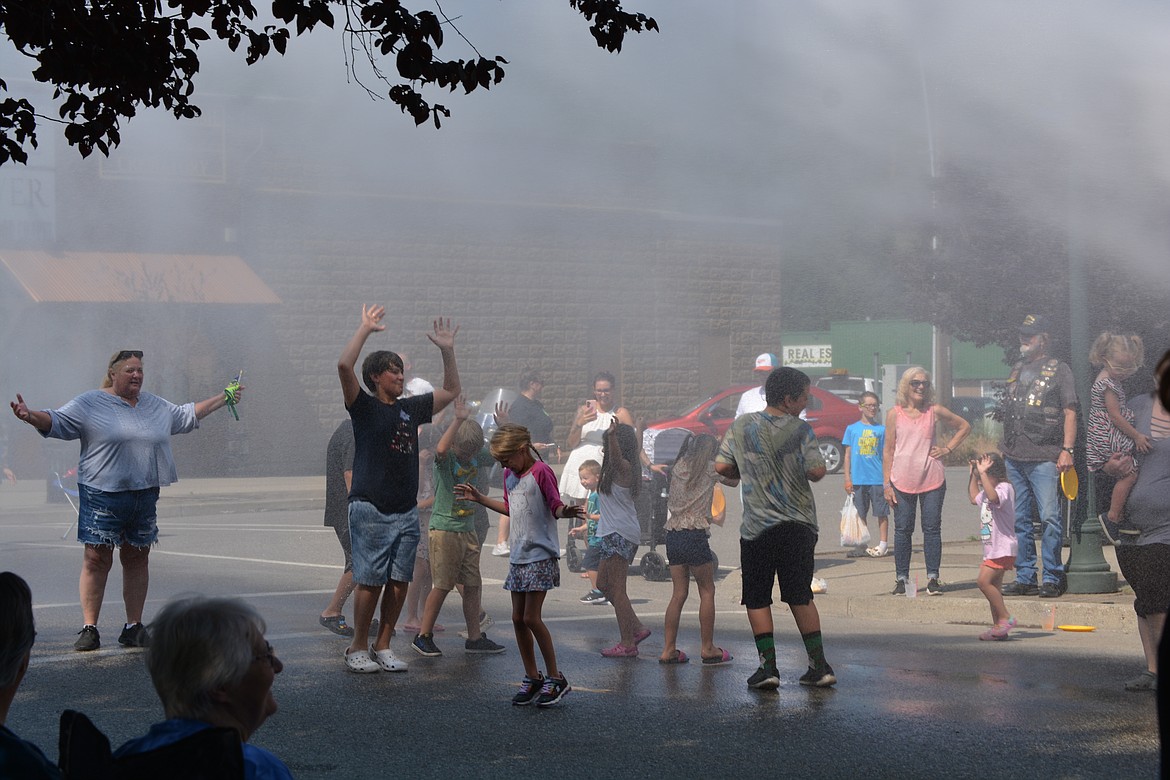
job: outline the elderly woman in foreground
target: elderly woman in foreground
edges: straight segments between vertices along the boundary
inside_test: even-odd
[[[123,744],[114,755],[115,759],[161,748],[212,726],[236,729],[243,744],[245,776],[249,780],[291,780],[291,774],[281,759],[262,749],[245,743],[277,708],[271,689],[276,676],[284,667],[265,637],[266,624],[254,608],[238,599],[190,597],[168,602],[152,624],[152,642],[147,652],[147,665],[153,684],[162,702],[167,720],[154,725],[146,735]]]

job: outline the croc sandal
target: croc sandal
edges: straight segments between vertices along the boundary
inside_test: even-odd
[[[717,648],[721,655],[706,657],[702,657],[702,664],[706,666],[714,666],[726,664],[732,661],[733,657],[729,652],[722,648]]]
[[[666,658],[660,658],[658,663],[665,665],[674,665],[687,663],[689,659],[684,652],[680,650],[676,650],[673,656]]]
[[[651,630],[645,627],[642,631],[638,632],[634,635],[634,640],[635,646],[637,646],[651,635]]]
[[[352,672],[362,674],[375,673],[379,672],[381,667],[371,657],[368,651],[361,650],[351,651],[344,652],[345,663],[348,669]]]
[[[344,615],[326,617],[323,616],[319,618],[320,625],[326,628],[333,633],[345,637],[353,637],[354,633],[354,629],[348,625]]]

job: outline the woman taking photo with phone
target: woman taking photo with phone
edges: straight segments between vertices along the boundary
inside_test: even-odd
[[[572,450],[560,478],[558,488],[565,502],[580,505],[587,499],[589,491],[581,486],[578,473],[581,463],[591,459],[603,464],[603,445],[605,433],[614,421],[633,427],[634,421],[629,411],[616,403],[616,380],[612,374],[602,371],[595,375],[593,381],[593,398],[583,403],[577,410],[567,438],[567,446]]]

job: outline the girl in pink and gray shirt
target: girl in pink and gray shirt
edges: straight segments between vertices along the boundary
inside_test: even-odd
[[[983,561],[979,571],[977,585],[988,600],[992,615],[993,627],[979,636],[980,640],[1005,640],[1017,622],[1008,613],[1001,590],[1004,572],[1014,567],[1018,544],[1015,529],[1014,487],[1008,478],[1002,455],[988,452],[972,462],[968,490],[972,503],[980,507],[981,529],[980,535],[983,545]]]

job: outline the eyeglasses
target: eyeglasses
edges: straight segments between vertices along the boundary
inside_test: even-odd
[[[873,403],[868,404],[859,404],[860,407],[864,409],[875,410],[879,408],[879,404]]]
[[[267,661],[269,665],[275,668],[277,660],[273,647],[270,643],[266,642],[266,649],[265,653],[253,657],[253,662],[257,662],[263,660]]]
[[[141,359],[144,353],[140,350],[120,350],[110,361],[108,367],[112,368],[115,364],[133,357]]]
[[[605,394],[607,395],[612,394],[612,388],[603,388],[595,387],[594,390],[595,394]]]
[[[920,388],[928,388],[931,386],[931,382],[928,380],[910,380],[909,383],[910,387],[917,389]]]

